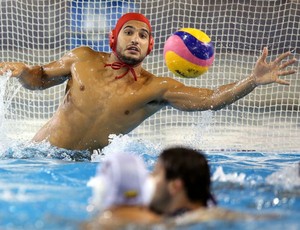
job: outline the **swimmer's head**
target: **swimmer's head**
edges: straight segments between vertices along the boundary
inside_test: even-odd
[[[125,205],[136,205],[143,206],[148,204],[151,200],[154,188],[148,173],[143,161],[136,155],[124,153],[115,153],[106,157],[103,162],[99,166],[96,176],[91,179],[88,183],[88,186],[92,187],[93,191],[93,195],[90,204],[92,205],[91,210],[102,210],[112,206]]]
[[[148,54],[152,51],[154,43],[153,37],[151,35],[152,28],[151,27],[149,20],[143,15],[139,13],[129,13],[125,14],[118,20],[116,25],[114,29],[111,31],[110,36],[110,46],[113,51],[116,52],[117,43],[117,39],[120,31],[125,23],[129,21],[134,20],[138,21],[143,22],[148,26],[149,30],[149,42],[147,54]]]
[[[159,213],[165,213],[172,214],[170,211],[175,203],[181,198],[175,194],[170,190],[170,184],[174,184],[174,181],[181,181],[182,187],[187,199],[192,203],[207,207],[212,205],[216,205],[216,201],[211,193],[211,182],[209,165],[203,152],[183,147],[173,147],[164,150],[160,155],[154,170],[155,172],[153,175],[157,184],[150,206],[151,209]]]

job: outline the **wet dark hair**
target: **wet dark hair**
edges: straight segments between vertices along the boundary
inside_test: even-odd
[[[197,151],[189,148],[183,147],[173,147],[164,150],[159,157],[165,171],[165,176],[167,181],[175,179],[181,179],[183,183],[188,197],[191,202],[201,202],[204,206],[208,206],[209,201],[213,202],[214,205],[216,202],[210,191],[211,189],[210,169],[204,153],[203,151]]]

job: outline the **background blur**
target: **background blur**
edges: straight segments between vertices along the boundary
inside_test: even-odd
[[[1,25],[0,29],[1,35],[1,45],[2,49],[12,50],[16,47],[27,49],[58,49],[65,46],[69,49],[81,45],[90,45],[100,51],[109,51],[107,32],[114,27],[116,21],[124,12],[133,11],[140,11],[148,16],[152,23],[154,36],[156,40],[156,51],[163,49],[163,42],[171,34],[181,27],[189,27],[197,25],[199,29],[206,31],[217,43],[216,52],[247,52],[252,53],[256,50],[260,50],[267,43],[271,49],[281,53],[287,50],[294,50],[299,53],[300,42],[299,23],[299,9],[297,1],[278,0],[274,1],[252,1],[238,0],[216,1],[192,0],[188,1],[184,0],[172,1],[168,0],[152,1],[110,1],[102,0],[53,1],[27,0],[17,1],[1,0]]]

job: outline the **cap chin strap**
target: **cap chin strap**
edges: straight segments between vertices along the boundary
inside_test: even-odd
[[[118,70],[124,67],[127,67],[127,71],[123,74],[115,77],[115,79],[120,79],[124,77],[129,71],[131,72],[133,76],[135,81],[137,81],[137,77],[134,69],[132,66],[127,64],[123,62],[114,62],[110,64],[105,64],[104,67],[110,66],[113,70]]]
[[[127,71],[123,74],[115,77],[115,79],[120,79],[124,77],[125,75],[129,73],[129,70],[133,76],[134,80],[137,81],[137,77],[136,73],[134,69],[134,67],[138,65],[137,63],[137,65],[133,65],[127,64],[121,61],[117,54],[114,52],[113,52],[118,59],[119,61],[114,62],[110,64],[105,64],[104,67],[108,67],[109,66],[114,70],[118,70],[125,67],[127,68]]]

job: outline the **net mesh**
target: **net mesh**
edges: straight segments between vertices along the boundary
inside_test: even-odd
[[[1,61],[13,61],[24,62],[30,65],[42,65],[58,59],[69,50],[82,45],[87,45],[96,50],[109,52],[108,34],[120,16],[126,12],[140,12],[146,15],[151,21],[155,43],[154,51],[148,56],[143,64],[144,68],[158,76],[170,76],[190,86],[213,88],[242,79],[249,75],[263,47],[267,46],[269,50],[269,58],[273,59],[282,52],[292,51],[298,60],[300,51],[300,2],[296,1],[259,0],[255,1],[237,0],[218,1],[214,0],[179,0],[175,1],[163,0],[151,0],[139,1],[135,0],[105,1],[80,0],[68,1],[52,1],[29,0],[23,1],[8,0],[1,1],[0,28]],[[287,86],[273,84],[256,88],[252,93],[233,104],[219,111],[193,112],[183,112],[167,107],[148,119],[130,134],[135,137],[157,141],[167,144],[188,144],[206,150],[250,150],[274,152],[279,151],[299,151],[300,117],[299,103],[300,91],[299,65],[297,62],[294,67],[298,70],[297,74],[285,77],[291,84]],[[14,137],[28,139],[51,117],[63,99],[65,83],[42,91],[32,91],[22,88],[16,79],[10,79],[6,86],[4,103],[9,103],[5,112],[5,122],[0,123],[7,130],[8,134]],[[215,50],[215,62],[207,73],[196,79],[177,78],[166,68],[163,58],[163,49],[166,39],[177,30],[183,27],[197,28],[206,32],[214,42]]]

